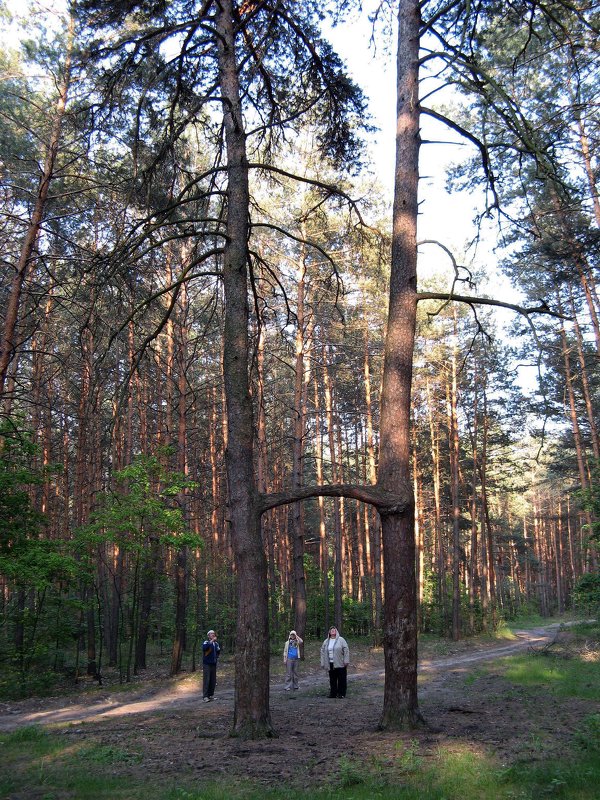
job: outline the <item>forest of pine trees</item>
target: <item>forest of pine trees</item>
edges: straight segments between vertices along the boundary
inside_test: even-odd
[[[246,668],[251,676],[290,626],[309,639],[322,637],[330,624],[384,646],[392,614],[394,554],[415,579],[417,630],[459,639],[525,614],[559,615],[597,591],[600,305],[596,284],[600,264],[598,8],[592,1],[375,3],[374,35],[390,48],[388,24],[400,19],[399,73],[404,35],[415,45],[405,69],[420,77],[420,98],[406,139],[414,148],[397,149],[395,209],[369,170],[367,101],[321,33],[322,17],[359,14],[353,2],[101,2],[80,0],[57,12],[33,13],[22,26],[2,11],[5,47],[0,54],[0,236],[2,259],[0,381],[0,693],[28,692],[114,667],[124,682],[159,662],[168,675],[197,668],[204,632],[214,626],[239,668],[249,656],[248,620],[264,610],[248,604],[255,575],[265,574],[263,648]],[[416,316],[415,344],[393,334],[395,273],[413,233],[398,244],[398,222],[412,202],[400,194],[417,176],[419,114],[444,124],[467,145],[448,178],[450,188],[483,197],[468,253],[439,252],[439,271],[418,282],[408,274]],[[383,493],[396,491],[389,443],[399,419],[382,401],[391,365],[401,352],[410,391],[409,468],[401,475],[414,534],[414,566],[386,541]],[[259,715],[265,697],[254,697],[236,721],[269,726]],[[486,231],[495,264],[476,262],[477,231]],[[521,298],[516,304],[496,292],[492,276],[503,273]],[[453,105],[436,106],[435,86],[453,87]],[[420,142],[421,170],[426,169],[426,143]]]

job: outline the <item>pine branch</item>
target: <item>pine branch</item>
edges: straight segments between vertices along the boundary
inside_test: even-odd
[[[557,311],[553,311],[544,300],[540,300],[540,305],[528,308],[517,304],[508,303],[490,298],[457,295],[452,293],[426,292],[419,292],[417,295],[417,301],[428,300],[438,300],[442,301],[446,304],[452,301],[465,303],[472,306],[481,305],[487,305],[505,308],[512,310],[527,317],[533,314],[546,314],[553,317],[566,320],[570,320],[573,318]]]

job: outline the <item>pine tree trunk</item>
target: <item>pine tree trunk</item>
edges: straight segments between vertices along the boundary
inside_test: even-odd
[[[478,563],[477,503],[478,473],[479,466],[478,459],[479,413],[479,381],[477,373],[474,380],[473,424],[471,432],[471,445],[473,465],[471,483],[471,498],[470,502],[471,522],[470,572],[469,591],[469,628],[472,636],[476,631],[475,605],[480,593],[480,585]]]
[[[441,477],[439,432],[434,412],[434,399],[428,378],[426,384],[428,414],[429,418],[430,446],[432,463],[433,479],[434,525],[433,535],[435,558],[437,566],[437,586],[438,594],[437,598],[439,613],[441,617],[443,629],[445,630],[447,614],[446,589],[446,562],[441,520]]]
[[[581,153],[589,188],[593,206],[596,225],[600,228],[600,199],[596,183],[596,174],[594,170],[592,156],[590,150],[589,140],[583,119],[579,110],[576,110],[576,118],[578,126]],[[573,97],[574,105],[577,101]]]
[[[415,538],[417,550],[416,568],[417,576],[417,599],[418,603],[417,607],[418,627],[422,631],[422,608],[424,597],[424,556],[423,513],[422,489],[418,465],[416,439],[415,435],[413,445],[413,453],[412,457],[413,467],[413,480],[415,501],[416,505],[415,514]]]
[[[159,545],[156,539],[152,538],[148,545],[148,552],[144,554],[140,587],[139,621],[135,646],[134,673],[137,674],[139,670],[144,670],[147,666],[146,661],[147,645],[150,629],[150,623],[159,557]]]
[[[186,377],[187,363],[187,334],[186,319],[188,307],[185,285],[181,291],[181,303],[178,328],[178,348],[177,363],[178,369],[177,462],[178,472],[187,477],[188,468],[187,457],[187,435],[186,412],[187,381]],[[175,600],[175,632],[173,644],[170,674],[174,677],[181,669],[182,660],[187,644],[188,573],[188,549],[185,545],[178,550],[176,561]],[[179,494],[178,501],[184,518],[187,522],[189,518],[186,491],[184,490]]]
[[[324,498],[320,496],[318,497],[319,523],[320,564],[323,588],[324,604],[324,631],[328,630],[330,626],[329,569],[329,549],[325,517]],[[314,386],[315,428],[315,461],[316,479],[318,486],[324,483],[323,468],[323,436],[321,420],[322,416],[319,399],[318,384],[315,375]]]
[[[222,269],[225,304],[223,370],[227,409],[228,437],[226,456],[229,499],[229,516],[238,583],[238,602],[235,662],[235,700],[233,733],[245,737],[257,738],[273,734],[269,706],[269,655],[267,568],[262,542],[259,504],[253,469],[253,413],[249,387],[248,338],[248,258],[249,189],[246,150],[235,49],[235,38],[232,0],[224,0],[215,8],[219,47],[219,79],[223,108],[228,175],[226,232]]]
[[[265,324],[259,326],[256,361],[257,367],[257,489],[262,494],[266,494],[268,487],[267,474],[268,464],[267,441],[267,431],[265,407],[264,382]],[[276,629],[278,614],[277,605],[275,548],[273,515],[264,515],[262,523],[263,538],[267,555],[268,580],[270,609],[270,623],[273,629]]]
[[[334,567],[333,571],[334,583],[334,624],[339,630],[342,626],[342,591],[343,587],[342,564],[342,514],[341,501],[335,498],[333,523],[334,531]],[[336,484],[339,480],[339,467],[336,452],[335,426],[333,412],[333,400],[331,386],[331,381],[327,364],[327,351],[323,349],[323,366],[324,374],[325,406],[332,473],[332,482]]]
[[[375,598],[373,621],[374,627],[374,642],[377,647],[381,644],[381,632],[383,597],[382,593],[380,521],[378,517],[371,517],[372,512],[371,507],[367,506],[364,511],[365,517],[366,539],[370,555],[369,561],[373,580],[373,591]],[[363,368],[365,392],[367,467],[365,481],[374,485],[377,481],[376,461],[373,428],[371,380],[369,357],[369,329],[367,324],[365,331],[364,364]]]
[[[487,395],[485,385],[482,389],[483,406],[482,411],[482,424],[481,457],[479,462],[481,523],[482,537],[485,542],[485,548],[482,547],[482,557],[485,561],[485,567],[487,598],[487,609],[491,615],[492,626],[495,626],[497,597],[496,590],[496,581],[494,561],[494,551],[493,534],[489,512],[487,481],[488,420],[487,409]]]
[[[303,483],[303,460],[306,396],[305,333],[304,297],[305,293],[305,256],[302,252],[297,271],[297,300],[296,313],[297,323],[295,343],[293,423],[293,435],[291,489],[299,488]],[[306,585],[304,567],[304,518],[302,502],[291,503],[288,510],[288,534],[291,540],[294,628],[303,639],[306,623]]]
[[[577,354],[579,365],[579,374],[581,381],[582,391],[586,409],[588,422],[590,429],[590,437],[594,459],[600,462],[600,447],[593,403],[593,394],[588,376],[588,367],[586,363],[583,337],[579,323],[577,314],[577,310],[573,293],[573,287],[570,283],[568,287],[569,295],[569,305],[575,333],[577,346]]]
[[[459,479],[459,443],[457,401],[457,331],[456,314],[454,305],[454,343],[452,355],[449,412],[451,488],[453,529],[452,564],[452,640],[459,641],[461,632],[460,605],[460,532]]]
[[[589,467],[583,443],[579,422],[574,388],[573,383],[573,374],[571,363],[570,351],[564,326],[561,321],[560,330],[565,377],[565,384],[567,392],[570,418],[575,445],[579,475],[582,489],[586,489],[589,485]],[[560,295],[558,289],[556,293],[558,308],[562,311],[562,307]],[[591,516],[587,511],[588,523],[591,524]]]
[[[75,21],[72,14],[69,21],[68,40],[62,79],[55,111],[43,169],[33,210],[21,249],[20,256],[10,290],[5,315],[0,348],[0,396],[4,395],[5,385],[10,362],[16,351],[16,331],[23,288],[33,256],[36,243],[45,213],[50,185],[54,178],[61,138],[62,126],[66,110],[68,93],[70,87],[73,43]]]
[[[408,498],[412,498],[410,467],[410,415],[413,357],[416,317],[416,248],[419,133],[418,78],[420,20],[419,3],[415,0],[400,0],[398,14],[396,165],[389,309],[384,356],[384,372],[381,409],[381,438],[378,486],[394,491],[404,489]],[[422,723],[417,697],[417,631],[414,522],[414,498],[404,511],[382,514],[382,533],[385,575],[384,645],[385,671],[384,703],[380,728],[411,728]]]

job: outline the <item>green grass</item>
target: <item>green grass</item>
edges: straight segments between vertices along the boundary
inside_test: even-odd
[[[504,662],[504,667],[496,665],[496,671],[501,673],[514,684],[531,688],[542,687],[557,697],[586,699],[596,701],[600,700],[600,664],[596,662],[583,662],[579,660],[566,660],[560,657],[523,655],[511,658],[508,662]]]
[[[533,611],[528,613],[524,613],[501,623],[502,624],[517,630],[548,626],[554,623],[559,623],[565,620],[566,616],[543,617],[538,613]]]
[[[581,622],[568,628],[568,638],[564,640],[559,639],[550,648],[539,648],[529,653],[516,656],[496,664],[495,668],[514,684],[534,688],[541,687],[555,696],[566,698],[575,698],[596,701],[600,700],[600,624],[596,622],[590,623]]]
[[[600,620],[590,621],[581,621],[573,624],[570,630],[575,634],[585,639],[592,638],[600,642]]]
[[[353,761],[343,757],[326,772],[321,787],[293,788],[291,793],[295,798],[323,800],[440,800],[533,800],[547,796],[577,800],[595,800],[600,782],[600,715],[589,715],[579,730],[579,747],[562,762],[502,766],[489,754],[472,742],[457,742],[439,749],[432,757],[425,759],[418,754],[418,741],[398,742],[393,757],[380,762],[373,756],[365,762]],[[130,775],[123,768],[138,761],[138,755],[124,750],[87,744],[78,746],[60,735],[46,733],[38,728],[26,728],[0,738],[0,751],[5,768],[0,784],[0,797],[23,796],[34,787],[42,790],[44,800],[119,800],[127,798],[136,800],[226,800],[283,800],[290,798],[290,787],[267,789],[245,782],[228,780],[224,783],[196,784],[187,776],[178,781],[162,780],[156,776],[149,780]],[[329,785],[324,785],[335,770],[336,776]]]

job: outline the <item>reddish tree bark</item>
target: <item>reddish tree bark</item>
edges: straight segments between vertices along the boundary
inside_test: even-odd
[[[389,308],[385,348],[381,411],[381,438],[378,485],[389,492],[403,489],[410,501],[405,509],[392,513],[382,513],[382,532],[385,578],[385,615],[384,628],[385,680],[383,713],[380,722],[382,728],[412,727],[421,723],[417,693],[417,632],[415,558],[414,505],[410,469],[410,412],[417,297],[417,243],[419,123],[418,84],[420,29],[420,6],[416,0],[400,0],[398,10],[396,156]]]
[[[62,80],[55,111],[43,169],[32,214],[22,246],[19,259],[10,290],[5,316],[0,351],[0,397],[4,394],[5,384],[10,362],[14,354],[16,342],[16,332],[23,287],[33,256],[35,247],[44,216],[51,182],[54,178],[61,138],[61,131],[67,103],[68,92],[70,87],[74,24],[74,18],[71,14],[69,22],[68,41]]]
[[[253,467],[253,412],[249,386],[248,341],[249,310],[248,305],[248,266],[249,200],[248,167],[235,41],[232,0],[222,0],[215,11],[219,46],[219,77],[224,119],[226,156],[228,171],[226,236],[223,257],[223,282],[225,302],[223,368],[224,385],[226,397],[228,438],[226,455],[229,501],[229,518],[238,582],[237,632],[235,658],[235,703],[233,733],[245,737],[260,737],[273,733],[269,705],[269,654],[267,570],[260,526],[260,511]]]

